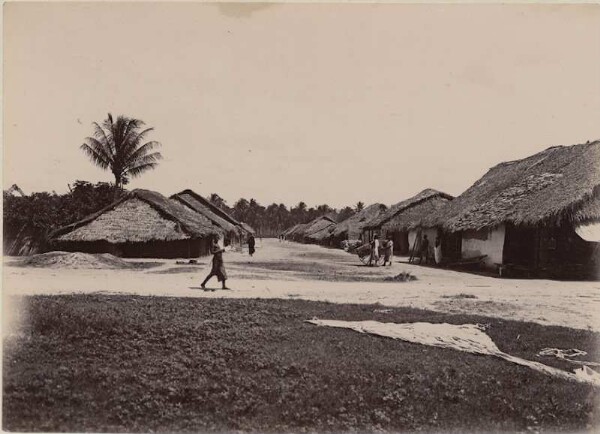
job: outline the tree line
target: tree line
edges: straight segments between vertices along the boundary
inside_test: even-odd
[[[57,229],[78,221],[96,212],[109,205],[126,191],[112,183],[101,182],[94,184],[87,181],[79,180],[69,186],[69,192],[64,194],[41,192],[31,194],[27,196],[17,196],[4,191],[3,198],[3,216],[4,252],[18,236],[25,234],[37,245],[44,246],[50,233]],[[337,210],[325,204],[309,208],[303,200],[293,207],[274,203],[265,207],[253,199],[240,198],[230,207],[218,194],[214,193],[206,199],[238,220],[252,226],[261,237],[275,237],[287,228],[299,223],[305,223],[320,216],[329,215],[338,221],[344,220],[363,208],[364,204],[360,202],[353,207],[348,206]]]
[[[309,208],[305,202],[301,201],[296,205],[289,208],[282,203],[273,203],[265,207],[252,198],[250,199],[240,198],[230,207],[217,193],[211,193],[208,198],[211,203],[228,213],[239,221],[247,223],[255,229],[257,233],[265,237],[271,237],[279,235],[282,231],[299,223],[306,223],[320,216],[329,215],[337,221],[345,220],[364,208],[364,202],[359,202],[353,207],[347,206],[338,210],[324,204]]]

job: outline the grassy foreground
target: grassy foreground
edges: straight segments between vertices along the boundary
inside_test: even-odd
[[[344,330],[313,326],[302,321],[313,317],[352,320],[371,319],[390,322],[490,323],[488,332],[502,351],[572,370],[565,362],[535,356],[543,347],[576,348],[588,351],[590,359],[598,359],[598,335],[590,332],[462,315],[450,315],[403,308],[382,311],[382,306],[342,305],[308,301],[189,299],[122,296],[76,295],[72,296],[38,296],[25,299],[26,321],[20,333],[4,340],[3,429],[13,431],[108,431],[112,432],[185,431],[258,431],[263,432],[418,431],[579,431],[599,426],[598,389],[557,379],[494,358],[429,347]]]

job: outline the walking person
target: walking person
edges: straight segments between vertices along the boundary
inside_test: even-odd
[[[248,249],[250,257],[252,257],[255,252],[255,239],[253,235],[251,234],[250,233],[248,240]]]
[[[393,241],[392,239],[388,239],[385,245],[384,256],[384,261],[383,266],[385,266],[389,261],[389,266],[393,265],[392,264],[393,250]]]
[[[217,276],[218,281],[222,282],[222,289],[226,290],[229,289],[226,285],[227,276],[226,271],[224,265],[223,257],[224,249],[219,244],[219,237],[215,236],[212,241],[211,250],[212,255],[213,253],[212,266],[211,271],[202,283],[200,287],[204,290],[206,290],[205,284],[214,276]]]

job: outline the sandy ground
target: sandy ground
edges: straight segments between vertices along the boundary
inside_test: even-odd
[[[391,307],[406,306],[450,313],[466,313],[592,330],[600,332],[600,282],[566,282],[562,281],[502,279],[402,263],[406,258],[398,258],[392,267],[369,268],[362,265],[356,256],[342,251],[269,239],[258,241],[257,253],[251,259],[246,252],[228,252],[225,257],[229,277],[228,284],[233,290],[209,292],[202,291],[198,286],[210,267],[210,258],[201,258],[198,265],[177,265],[174,260],[145,260],[149,262],[162,262],[160,266],[148,269],[124,270],[102,269],[72,269],[17,267],[18,258],[4,258],[3,279],[4,317],[11,316],[12,307],[7,302],[7,296],[18,295],[84,293],[110,293],[186,297],[261,298],[293,298],[341,303],[377,303]],[[383,279],[401,272],[409,272],[418,278],[415,282],[387,282]],[[217,289],[220,285],[213,279],[208,286]]]

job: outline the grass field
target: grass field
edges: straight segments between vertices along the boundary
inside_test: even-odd
[[[600,426],[598,389],[560,380],[491,357],[479,356],[308,324],[303,321],[312,318],[406,322],[489,323],[489,334],[502,351],[565,369],[574,367],[559,360],[535,357],[543,347],[576,348],[588,351],[590,360],[600,359],[597,333],[472,316],[442,314],[398,307],[382,313],[379,305],[344,305],[294,300],[236,300],[122,296],[74,295],[28,297],[25,301],[25,321],[20,331],[4,340],[3,429],[13,431],[108,431],[112,432],[187,431],[333,432],[398,431],[578,431]]]

